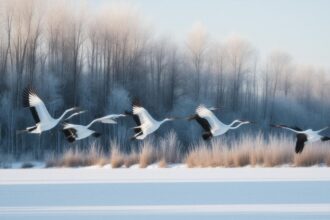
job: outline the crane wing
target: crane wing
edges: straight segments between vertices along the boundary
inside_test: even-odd
[[[136,106],[133,106],[133,114],[138,116],[141,123],[142,124],[151,124],[155,121],[154,120],[152,117],[145,108]]]
[[[199,115],[195,114],[195,115],[190,116],[188,120],[196,120],[205,131],[210,131],[211,129],[211,127],[209,123],[205,118],[201,118]]]
[[[196,109],[196,113],[199,117],[207,120],[212,130],[215,130],[220,128],[221,123],[213,113],[213,112],[206,108],[205,106],[201,105]]]
[[[135,134],[138,134],[142,132],[141,128],[139,128],[139,127],[141,124],[140,120],[138,116],[133,114],[133,112],[125,111],[125,114],[128,115],[132,116],[133,119],[138,127],[137,127],[135,128],[134,129]]]
[[[62,130],[63,133],[68,142],[72,143],[73,142],[74,142],[77,137],[77,131],[74,127],[73,125],[69,124],[65,124]]]
[[[296,144],[295,151],[297,154],[302,152],[304,148],[305,143],[307,140],[307,135],[303,134],[298,134],[296,135],[297,139]]]
[[[33,90],[34,89],[28,88],[26,88],[23,93],[23,106],[25,107],[29,107],[31,111],[33,117],[36,123],[38,123],[42,122],[46,123],[54,119],[50,116],[48,111],[44,103]]]

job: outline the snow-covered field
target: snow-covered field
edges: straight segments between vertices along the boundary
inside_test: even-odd
[[[150,167],[146,169],[117,169],[92,167],[86,168],[18,169],[0,169],[0,219],[136,219],[257,219],[330,219],[330,168],[323,167],[295,168],[216,168],[189,169],[182,166],[175,166],[172,168],[162,169]]]

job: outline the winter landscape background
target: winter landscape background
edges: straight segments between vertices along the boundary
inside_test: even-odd
[[[66,142],[60,128],[45,133],[41,135],[17,134],[17,131],[33,124],[33,120],[28,109],[22,108],[22,91],[27,85],[32,85],[44,101],[51,114],[57,116],[65,109],[76,105],[89,111],[74,119],[75,123],[86,124],[95,117],[111,113],[120,113],[131,109],[131,101],[136,96],[155,118],[159,119],[167,116],[185,117],[191,115],[199,104],[222,108],[215,113],[226,123],[236,118],[256,121],[258,125],[250,125],[227,134],[217,144],[230,148],[234,145],[252,147],[272,144],[281,149],[285,144],[285,154],[290,157],[287,161],[296,163],[293,157],[294,135],[268,127],[269,123],[280,123],[318,129],[330,124],[329,112],[330,106],[327,96],[330,84],[329,70],[320,66],[297,63],[288,51],[275,50],[269,54],[261,56],[257,48],[246,38],[236,35],[220,38],[212,36],[201,22],[194,23],[183,40],[178,41],[171,38],[171,33],[158,34],[156,24],[150,24],[144,16],[142,11],[128,3],[105,4],[98,8],[92,7],[86,2],[68,1],[4,1],[0,2],[0,84],[0,151],[4,161],[11,157],[13,160],[26,157],[39,160],[50,154],[52,158],[67,152],[90,151],[91,146],[106,155],[115,147],[118,152],[130,154],[138,152],[143,144],[130,141],[129,138],[132,134],[133,121],[129,118],[120,119],[117,126],[96,125],[95,129],[104,134],[98,139],[91,138],[71,144]],[[179,120],[163,127],[146,142],[154,148],[168,145],[164,141],[171,137],[176,145],[173,155],[183,154],[200,146],[209,149],[209,144],[201,142],[201,130],[197,123]],[[325,159],[327,147],[322,146],[316,150],[316,162],[330,163],[330,159]]]
[[[277,128],[271,128],[269,124],[284,124],[317,130],[330,125],[330,102],[328,97],[330,84],[329,1],[323,0],[275,0],[271,1],[253,0],[166,0],[161,1],[147,0],[88,0],[84,1],[0,0],[0,220],[41,219],[163,219],[296,219],[305,220],[330,219],[330,142],[307,143],[301,155],[295,153],[295,133]],[[61,132],[62,124],[39,135],[16,132],[34,124],[31,112],[22,106],[22,92],[26,86],[32,86],[46,105],[51,115],[57,117],[66,109],[76,106],[88,111],[74,118],[73,123],[85,125],[96,117],[130,110],[133,98],[139,98],[144,107],[158,120],[172,115],[182,119],[165,124],[143,141],[131,141],[133,121],[130,117],[119,118],[116,125],[94,124],[92,129],[102,133],[100,138],[91,137],[69,144]],[[226,124],[235,119],[244,119],[256,122],[207,141],[201,139],[202,128],[194,121],[190,122],[183,119],[193,114],[199,104],[221,108],[214,113]],[[329,136],[330,130],[321,134]]]

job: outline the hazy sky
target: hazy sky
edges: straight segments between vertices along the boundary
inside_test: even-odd
[[[251,42],[259,51],[261,56],[266,56],[271,50],[276,49],[285,51],[292,55],[295,62],[303,64],[312,64],[322,66],[330,70],[330,0],[88,0],[93,7],[101,7],[110,2],[126,2],[130,3],[138,9],[148,22],[152,24],[156,32],[165,34],[171,36],[179,41],[184,40],[191,27],[197,22],[202,22],[212,37],[222,40],[231,35],[237,35],[242,36]]]

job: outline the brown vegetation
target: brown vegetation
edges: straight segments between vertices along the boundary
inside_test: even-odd
[[[132,151],[128,153],[121,152],[118,142],[111,142],[111,153],[107,156],[98,148],[94,146],[87,150],[68,149],[61,157],[50,157],[47,161],[47,167],[57,166],[60,167],[73,167],[110,164],[114,168],[129,167],[133,165],[137,165],[141,168],[145,168],[150,165],[157,163],[159,167],[168,167],[168,164],[179,163],[185,163],[189,167],[241,167],[248,166],[273,167],[286,165],[293,166],[302,166],[325,165],[330,166],[330,148],[324,143],[307,144],[301,154],[294,154],[294,139],[283,136],[272,136],[266,141],[261,133],[254,137],[250,136],[246,136],[234,142],[230,142],[225,138],[215,138],[210,142],[201,141],[192,146],[190,151],[183,155],[180,151],[181,145],[178,141],[175,133],[170,132],[166,137],[157,142],[151,138],[143,141],[139,147],[140,151]]]

